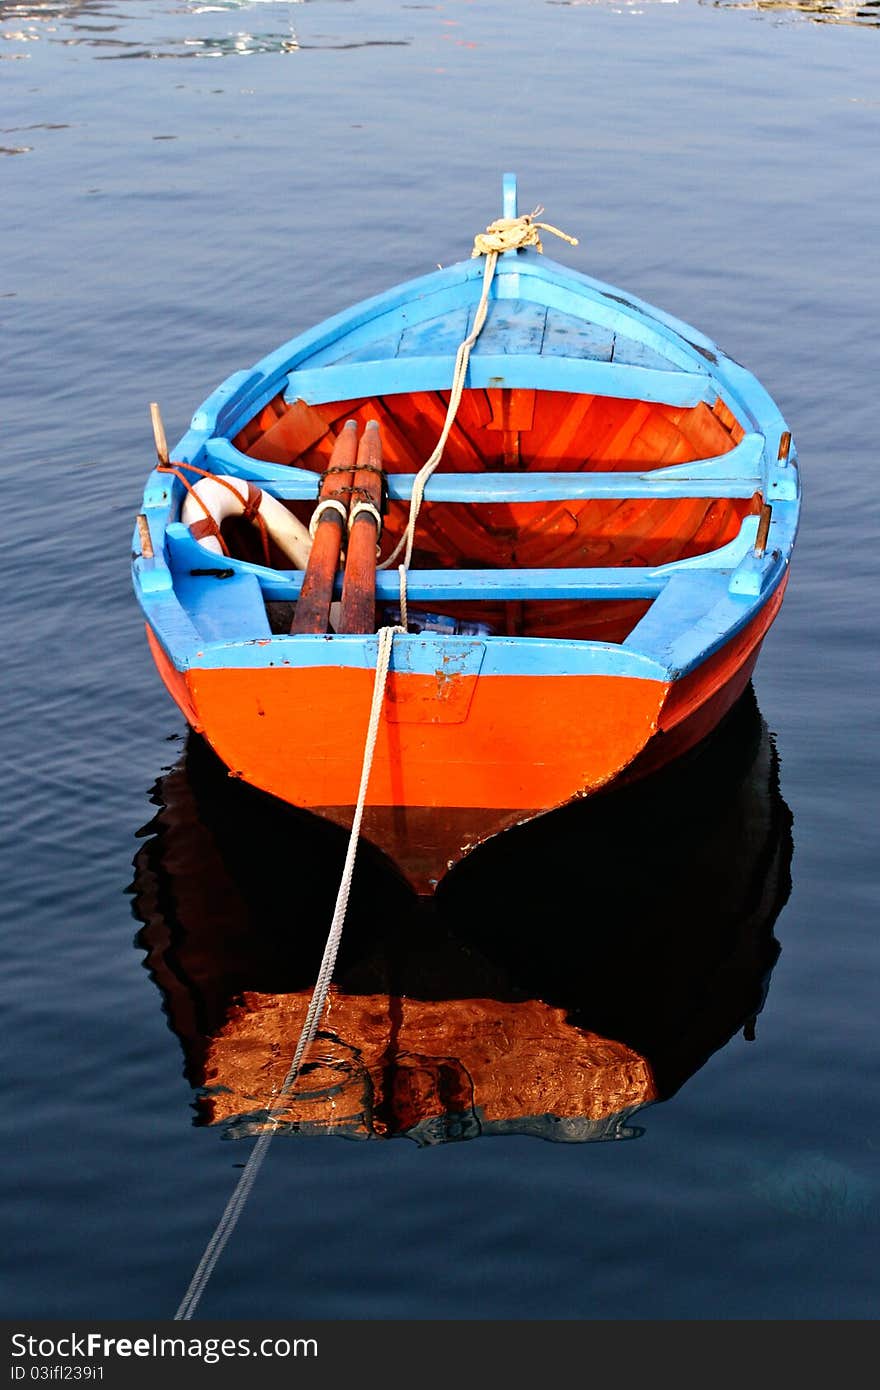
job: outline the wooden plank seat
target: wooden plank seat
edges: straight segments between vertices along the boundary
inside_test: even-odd
[[[426,502],[508,503],[567,500],[649,498],[746,498],[764,490],[764,436],[747,434],[732,451],[712,458],[650,470],[604,472],[576,471],[473,472],[435,473],[426,486]],[[282,501],[314,500],[319,484],[319,475],[307,469],[262,462],[240,452],[228,440],[210,439],[205,447],[206,467],[213,471],[253,480]],[[407,501],[412,495],[413,474],[388,473],[388,499]],[[793,471],[790,480],[783,477],[771,483],[765,492],[770,500],[785,500],[789,490],[798,486]]]
[[[763,587],[773,570],[775,558],[771,553],[757,560],[754,553],[759,517],[745,516],[736,539],[710,552],[650,568],[631,566],[611,567],[459,569],[410,569],[408,576],[408,595],[411,602],[436,603],[466,600],[530,600],[656,598],[674,575],[692,574],[696,580],[706,573],[720,572],[728,576],[732,591],[753,592],[755,583]],[[257,577],[265,601],[296,601],[301,591],[305,575],[297,570],[277,570],[232,557],[210,556],[191,536],[187,527],[178,522],[169,524],[166,533],[168,562],[174,574],[225,575],[248,573]],[[377,570],[375,578],[376,603],[395,603],[399,597],[399,576],[395,570]],[[337,576],[334,594],[341,597],[343,577]],[[744,573],[748,572],[747,588],[741,589]]]

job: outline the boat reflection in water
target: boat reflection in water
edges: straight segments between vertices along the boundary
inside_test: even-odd
[[[365,1138],[406,1137],[422,1145],[506,1133],[577,1142],[635,1137],[634,1113],[671,1096],[738,1032],[751,1039],[780,948],[772,929],[790,891],[791,815],[780,793],[776,752],[750,686],[723,726],[690,758],[642,783],[538,819],[483,846],[451,873],[435,899],[416,899],[365,846],[359,858],[327,1013],[294,1095],[285,1099],[277,1131]],[[142,926],[136,939],[184,1053],[186,1076],[196,1092],[196,1124],[220,1124],[229,1138],[259,1133],[289,1066],[319,968],[344,856],[345,834],[229,778],[204,743],[191,734],[183,755],[153,789],[157,810],[134,860],[133,911]]]

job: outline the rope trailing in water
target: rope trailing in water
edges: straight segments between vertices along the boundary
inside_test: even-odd
[[[402,629],[388,626],[379,631],[377,664],[358,797],[336,904],[316,983],[292,1061],[277,1095],[280,1100],[289,1095],[301,1069],[304,1058],[316,1035],[325,1006],[334,968],[346,913],[360,828],[375,748],[394,634]],[[220,1256],[237,1223],[284,1109],[276,1101],[267,1112],[269,1127],[261,1132],[175,1315],[175,1320],[191,1319]]]
[[[289,1096],[302,1068],[303,1061],[316,1036],[325,1007],[346,915],[362,821],[395,634],[408,632],[406,578],[411,559],[417,520],[426,483],[439,464],[456,416],[465,383],[470,353],[486,321],[490,290],[499,254],[528,245],[542,252],[540,231],[548,231],[576,246],[578,240],[536,219],[544,209],[538,208],[532,213],[514,219],[500,218],[475,237],[472,257],[487,256],[482,291],[471,331],[458,348],[448,410],[437,446],[415,477],[406,529],[389,557],[378,568],[388,568],[403,549],[405,558],[399,566],[401,624],[379,628],[377,662],[359,788],[336,904],[315,987],[290,1067],[267,1114],[268,1126],[260,1134],[175,1315],[175,1320],[191,1320],[213,1271],[241,1215],[284,1109],[277,1102]]]

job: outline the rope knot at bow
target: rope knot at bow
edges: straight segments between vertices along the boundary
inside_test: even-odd
[[[540,236],[541,231],[548,232],[573,245],[578,245],[578,239],[567,234],[550,224],[537,220],[544,211],[543,206],[538,206],[530,213],[514,218],[500,218],[490,223],[485,232],[475,235],[472,259],[481,255],[500,254],[510,250],[531,246],[541,254],[543,247]]]

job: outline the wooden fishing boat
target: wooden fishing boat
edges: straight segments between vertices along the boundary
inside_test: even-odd
[[[331,822],[351,826],[359,793],[369,715],[386,628],[395,627],[360,834],[387,855],[417,892],[429,894],[467,852],[502,830],[666,764],[704,738],[743,692],[784,594],[801,502],[796,452],[786,420],[757,379],[695,328],[525,246],[471,258],[380,294],[295,337],[252,368],[232,375],[205,401],[170,457],[154,410],[159,463],[147,482],[133,537],[133,577],[155,663],[178,707],[236,777]],[[515,178],[504,176],[502,236],[513,225],[534,241],[542,223],[517,216]]]
[[[360,858],[329,1008],[303,1078],[273,1122],[283,1134],[379,1140],[404,1137],[420,1145],[513,1134],[571,1143],[637,1137],[646,1108],[669,1099],[740,1031],[753,1038],[780,949],[774,927],[791,891],[792,817],[780,791],[777,753],[750,686],[716,732],[666,770],[597,799],[584,800],[498,836],[451,875],[435,898],[414,898],[377,854]],[[195,1097],[196,1120],[237,1138],[264,1130],[308,1006],[345,845],[344,832],[227,778],[223,766],[199,736],[190,734],[180,757],[154,787],[155,816],[139,834],[131,892],[143,962],[157,988]],[[641,873],[632,880],[632,845],[639,844]],[[554,932],[536,935],[535,922],[550,920]]]

